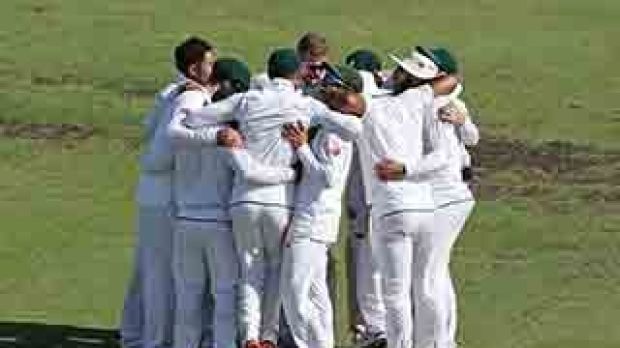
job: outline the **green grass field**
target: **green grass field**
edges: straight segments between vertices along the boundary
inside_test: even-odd
[[[239,1],[150,1],[4,0],[0,16],[0,131],[0,209],[3,227],[0,233],[0,323],[27,322],[107,328],[116,327],[130,266],[133,238],[133,195],[141,119],[155,91],[172,77],[171,47],[189,34],[203,35],[218,44],[220,55],[242,57],[258,72],[271,48],[293,45],[298,36],[309,29],[326,33],[333,47],[332,60],[340,61],[343,53],[358,47],[372,47],[383,54],[419,43],[448,45],[463,62],[467,98],[476,109],[478,122],[489,141],[481,143],[481,175],[480,202],[456,250],[453,264],[459,289],[461,323],[460,340],[465,348],[620,347],[620,334],[616,320],[620,314],[620,190],[620,71],[616,68],[620,53],[619,2],[615,0],[427,1]],[[94,127],[94,136],[87,139],[32,139],[31,133],[10,130],[27,123],[77,123]],[[337,306],[339,343],[347,344],[347,289],[340,261]]]

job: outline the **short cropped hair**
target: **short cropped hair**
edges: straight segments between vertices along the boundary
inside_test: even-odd
[[[178,70],[185,75],[187,75],[189,66],[202,61],[206,52],[212,51],[215,48],[208,42],[198,37],[192,36],[187,39],[174,48],[174,53],[175,65]]]
[[[303,61],[309,57],[322,57],[328,55],[329,49],[326,38],[322,35],[318,33],[314,32],[308,32],[302,36],[299,40],[297,44],[297,53]]]

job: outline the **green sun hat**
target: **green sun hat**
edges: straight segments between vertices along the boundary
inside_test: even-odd
[[[267,70],[270,78],[281,77],[285,77],[295,73],[300,69],[301,62],[295,50],[288,48],[281,48],[273,51],[269,57],[268,62]]]
[[[421,46],[416,46],[416,51],[417,51],[429,58],[439,67],[440,71],[450,74],[455,74],[459,72],[459,69],[457,61],[450,51],[445,48],[441,47],[426,48]]]

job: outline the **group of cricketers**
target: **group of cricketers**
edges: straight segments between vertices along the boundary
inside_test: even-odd
[[[206,40],[192,36],[174,48],[174,63],[180,75],[158,93],[150,115],[145,120],[145,140],[137,191],[137,234],[134,271],[127,292],[120,331],[123,347],[158,348],[270,348],[275,347],[330,348],[334,346],[333,300],[328,287],[328,254],[338,237],[343,207],[347,218],[353,270],[349,275],[355,289],[356,342],[360,347],[456,348],[456,297],[449,269],[451,250],[473,208],[475,202],[464,175],[470,165],[467,147],[478,142],[478,131],[459,96],[463,86],[455,56],[445,48],[416,46],[401,56],[389,55],[397,67],[387,74],[377,54],[364,48],[350,53],[339,66],[330,63],[328,42],[321,34],[310,32],[301,36],[295,48],[274,49],[269,55],[265,72],[252,76],[247,66],[239,59],[218,57],[216,48]]]

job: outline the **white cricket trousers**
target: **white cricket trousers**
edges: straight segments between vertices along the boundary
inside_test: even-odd
[[[367,212],[368,208],[363,208],[366,212],[361,211],[354,215],[350,213],[351,217],[349,221],[351,252],[353,257],[354,276],[349,278],[353,281],[352,285],[355,290],[356,306],[359,313],[356,313],[361,319],[367,333],[373,334],[385,332],[385,307],[382,300],[381,289],[381,280],[378,263],[372,249],[370,238],[371,223]]]
[[[328,244],[308,238],[300,238],[292,240],[284,250],[281,288],[282,292],[283,305],[292,336],[298,348],[333,348],[334,344],[333,333],[333,312],[327,282]]]
[[[410,348],[414,346],[413,336],[416,340],[415,348],[434,347],[435,339],[435,329],[438,320],[436,311],[437,303],[442,300],[441,286],[443,279],[436,279],[431,268],[430,257],[434,244],[432,239],[430,227],[433,217],[432,212],[405,211],[374,218],[373,223],[374,232],[372,236],[373,247],[377,254],[381,273],[383,298],[386,309],[386,332],[388,348]],[[416,324],[414,329],[412,314],[412,306],[416,316]],[[415,297],[411,299],[412,289]]]
[[[238,264],[234,250],[231,226],[228,222],[212,222],[179,218],[175,222],[174,251],[174,275],[176,294],[176,305],[174,335],[174,348],[195,348],[204,347],[227,348],[235,346],[236,334],[235,306],[236,296],[235,290],[238,277]],[[212,323],[212,342],[206,342],[205,327]],[[208,302],[209,294],[213,299],[212,311]]]
[[[283,207],[247,203],[234,206],[229,210],[233,221],[233,233],[240,266],[239,293],[239,307],[240,337],[242,342],[250,340],[268,340],[276,343],[278,338],[279,316],[281,306],[280,287],[280,280],[281,260],[284,236],[290,217],[290,210]]]
[[[174,292],[172,268],[173,220],[171,207],[145,206],[139,206],[137,216],[137,236],[134,259],[134,270],[129,285],[125,300],[120,331],[123,346],[129,348],[137,347],[144,348],[167,348],[172,347],[174,307]]]
[[[450,272],[449,266],[451,250],[462,230],[475,205],[473,200],[466,201],[456,202],[441,207],[434,212],[433,222],[431,227],[436,238],[443,241],[444,246],[438,254],[439,261],[437,266],[439,271],[444,275],[443,292],[444,300],[443,304],[440,308],[441,312],[440,323],[444,323],[441,328],[438,348],[449,348],[456,347],[457,315],[457,303],[456,294]]]

